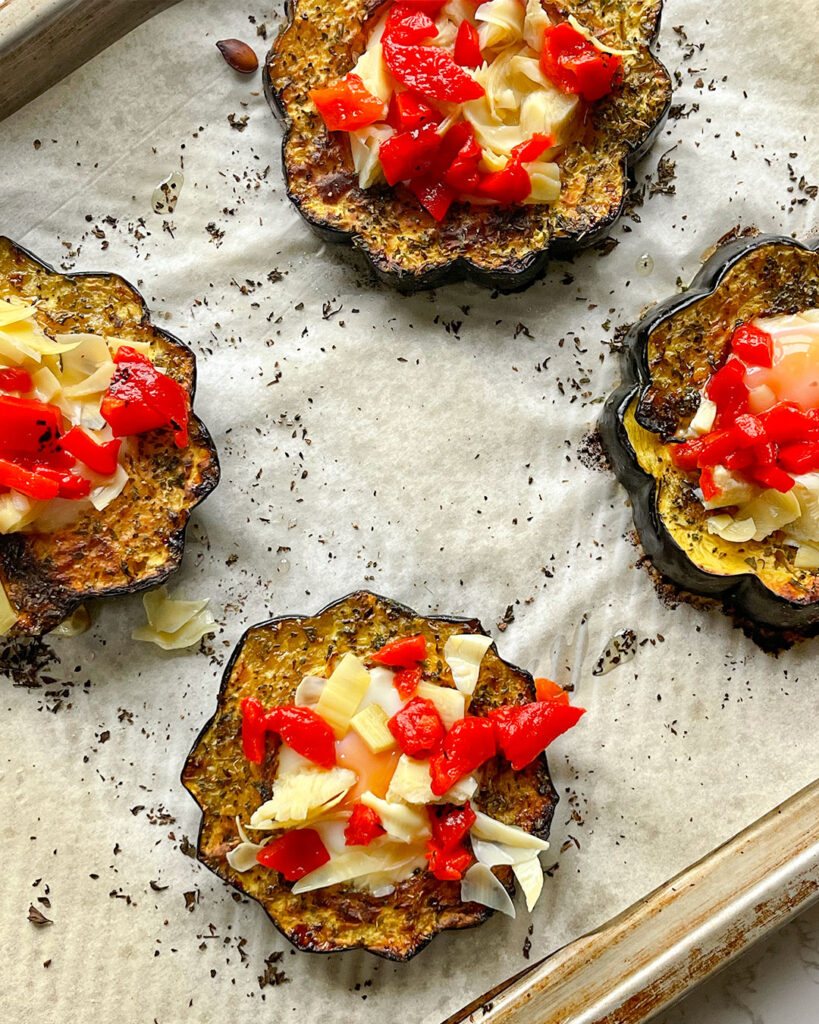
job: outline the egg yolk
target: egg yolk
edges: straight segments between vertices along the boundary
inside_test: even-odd
[[[336,742],[336,756],[337,764],[356,773],[359,781],[350,789],[340,807],[350,806],[360,799],[361,795],[368,791],[383,799],[386,794],[401,753],[397,748],[377,754],[373,753],[357,733],[351,729],[344,738]]]

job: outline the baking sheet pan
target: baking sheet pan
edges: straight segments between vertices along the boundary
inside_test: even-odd
[[[183,595],[210,596],[220,629],[200,654],[168,654],[128,639],[143,614],[139,597],[108,604],[85,636],[4,654],[1,805],[6,857],[1,945],[8,971],[0,1006],[5,1018],[61,1022],[69,1007],[115,1013],[122,1019],[222,1021],[248,1012],[376,1022],[386,1011],[433,1024],[539,957],[599,925],[817,777],[815,641],[773,660],[718,614],[664,604],[639,566],[625,494],[596,465],[585,440],[619,372],[611,347],[616,328],[693,276],[703,251],[736,224],[805,235],[814,228],[818,142],[811,129],[817,72],[806,60],[802,36],[814,3],[709,8],[687,0],[667,4],[660,54],[679,79],[674,117],[637,175],[644,199],[613,233],[617,247],[558,265],[522,295],[503,297],[466,284],[408,298],[376,285],[344,252],[318,243],[287,203],[279,167],[280,136],[255,80],[239,79],[221,62],[213,42],[230,35],[248,38],[262,55],[279,10],[187,0],[148,22],[3,123],[1,230],[64,268],[115,270],[139,284],[159,319],[200,353],[198,407],[221,449],[222,487],[196,512],[178,588]],[[392,965],[362,954],[321,957],[292,953],[257,906],[240,900],[189,856],[199,814],[177,779],[188,746],[211,712],[223,663],[245,626],[273,614],[311,611],[361,585],[386,593],[421,610],[481,616],[508,658],[548,674],[555,640],[588,631],[576,694],[590,713],[549,755],[559,794],[545,895],[532,917],[494,918],[478,932],[441,936],[409,966]],[[607,675],[591,675],[600,651],[621,627],[636,630],[636,658]],[[176,210],[165,219],[150,210],[153,188],[179,167],[186,177]],[[27,919],[32,904],[54,923],[37,927]],[[778,57],[775,68],[759,56],[759,38]]]

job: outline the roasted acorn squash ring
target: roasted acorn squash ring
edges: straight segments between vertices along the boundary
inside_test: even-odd
[[[225,857],[237,837],[236,815],[245,821],[268,795],[278,762],[277,751],[262,765],[252,765],[242,756],[240,700],[254,694],[267,706],[290,703],[303,674],[323,673],[328,654],[352,651],[363,657],[390,637],[423,633],[439,655],[427,654],[425,678],[446,671],[441,652],[450,633],[484,632],[478,620],[421,616],[405,606],[368,592],[356,592],[324,608],[316,615],[278,617],[248,629],[233,652],[222,681],[216,711],[196,740],[182,772],[182,782],[204,812],[196,848],[199,860],[226,881],[260,903],[276,927],[299,949],[318,953],[362,948],[388,959],[405,962],[420,951],[439,931],[477,926],[492,913],[480,904],[460,902],[460,882],[440,881],[426,870],[399,884],[392,896],[379,898],[338,885],[293,897],[290,884],[269,868],[255,868],[241,874],[230,867]],[[557,799],[544,754],[522,771],[515,772],[498,757],[485,765],[483,783],[472,803],[484,812],[547,839]],[[483,661],[480,680],[469,713],[486,714],[493,706],[535,699],[533,676],[500,658],[493,643]],[[503,870],[499,879],[512,891],[511,871]]]
[[[509,291],[527,286],[544,269],[550,255],[565,257],[599,239],[617,219],[626,200],[630,170],[658,134],[671,102],[671,83],[667,71],[649,51],[658,33],[663,0],[630,0],[614,6],[592,0],[543,4],[557,18],[575,14],[591,31],[613,30],[612,45],[638,48],[638,55],[626,58],[624,83],[613,94],[594,104],[584,137],[570,146],[564,162],[562,196],[556,204],[509,207],[455,205],[439,225],[403,187],[361,190],[358,186],[345,133],[329,133],[308,96],[309,89],[325,85],[347,74],[366,46],[368,24],[382,4],[363,0],[333,8],[314,0],[287,0],[287,21],[267,56],[263,85],[271,106],[284,125],[283,162],[288,195],[307,222],[327,241],[351,241],[364,255],[378,277],[408,292],[464,278]]]
[[[92,509],[71,525],[51,534],[15,533],[0,536],[0,579],[19,617],[10,635],[39,635],[51,630],[88,599],[132,593],[162,583],[181,564],[186,526],[192,509],[211,492],[220,478],[217,451],[205,426],[192,414],[189,426],[190,442],[186,449],[177,448],[170,430],[155,430],[134,438],[136,452],[128,458],[129,480],[121,494],[101,513]],[[64,332],[113,330],[133,341],[151,342],[156,365],[185,386],[193,401],[196,377],[195,354],[181,341],[152,324],[148,309],[140,293],[122,277],[107,273],[62,274],[4,236],[0,238],[0,293],[40,300],[40,309],[47,311],[53,327]]]
[[[635,524],[644,549],[658,571],[678,586],[696,594],[720,598],[740,622],[779,634],[814,635],[819,629],[819,572],[795,568],[770,541],[730,544],[703,530],[704,511],[683,474],[662,457],[663,440],[690,420],[699,402],[699,386],[723,359],[734,325],[762,314],[792,313],[819,305],[819,242],[809,247],[784,236],[761,236],[736,240],[718,249],[704,265],[687,290],[654,307],[628,332],[622,384],[609,399],[599,426],[615,472],[630,494]]]

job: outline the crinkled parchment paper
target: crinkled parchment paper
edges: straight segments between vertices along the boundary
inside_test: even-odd
[[[819,79],[804,36],[816,2],[667,3],[660,55],[678,78],[677,110],[637,175],[644,202],[613,231],[616,248],[557,265],[527,292],[505,298],[466,284],[408,298],[376,285],[342,250],[320,244],[289,206],[280,176],[280,134],[254,79],[239,78],[220,60],[215,40],[245,36],[263,54],[280,12],[211,0],[187,0],[143,26],[2,125],[0,230],[65,268],[118,271],[139,285],[160,321],[199,353],[198,410],[214,434],[223,462],[222,485],[195,514],[177,591],[210,598],[220,626],[203,651],[169,655],[128,638],[144,615],[138,596],[99,607],[90,633],[72,640],[49,639],[40,672],[15,664],[2,692],[0,739],[3,852],[0,1017],[44,1023],[93,1012],[127,1022],[274,1020],[435,1022],[525,965],[524,945],[534,959],[596,926],[817,776],[815,640],[775,659],[763,653],[720,613],[664,605],[640,566],[624,491],[583,457],[584,440],[619,374],[613,331],[693,277],[703,251],[737,224],[805,236],[816,224],[819,151],[814,115]],[[439,936],[411,965],[393,965],[364,954],[320,956],[293,953],[257,905],[243,900],[191,858],[200,813],[177,779],[189,745],[210,715],[224,662],[245,627],[272,614],[310,612],[360,586],[369,587],[427,612],[478,615],[498,639],[502,654],[541,673],[550,671],[553,645],[588,617],[588,648],[577,676],[577,698],[590,712],[549,754],[560,796],[544,896],[532,917],[494,918],[480,930]],[[606,675],[592,676],[592,667],[612,634],[626,627],[637,632],[637,657]],[[175,212],[163,218],[150,209],[154,186],[180,167],[186,177]],[[27,919],[31,903],[54,923],[36,926]]]

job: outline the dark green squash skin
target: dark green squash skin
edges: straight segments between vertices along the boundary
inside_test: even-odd
[[[485,632],[477,619],[438,615],[421,616],[406,605],[367,591],[355,591],[331,603],[313,615],[280,615],[247,628],[234,649],[223,674],[213,716],[205,723],[193,743],[179,778],[202,811],[196,846],[198,859],[214,874],[260,905],[276,928],[298,949],[316,954],[362,949],[388,960],[405,963],[424,949],[439,931],[477,927],[493,914],[493,910],[474,903],[461,903],[459,882],[441,882],[425,871],[399,884],[395,895],[376,901],[388,903],[398,899],[399,891],[409,889],[414,902],[429,901],[448,910],[435,927],[420,935],[398,929],[384,936],[376,949],[361,936],[347,944],[323,940],[295,910],[287,919],[279,919],[265,900],[266,891],[255,893],[253,880],[244,881],[243,875],[231,871],[221,859],[209,854],[207,835],[218,831],[218,822],[208,822],[208,790],[201,780],[218,767],[207,759],[207,738],[212,729],[218,728],[230,699],[234,672],[252,633],[284,623],[313,623],[330,611],[353,615],[377,608],[395,622],[410,620],[463,626],[468,632]],[[484,784],[472,802],[478,804],[485,793],[501,807],[510,798],[518,819],[525,822],[526,831],[547,840],[559,798],[550,776],[545,752],[522,773],[515,773],[504,763]],[[314,893],[333,917],[342,915],[350,893],[342,884]],[[497,657],[505,675],[517,676],[529,700],[536,698],[533,675],[500,657],[494,641],[488,650]],[[510,774],[520,777],[521,790],[511,796],[501,788]],[[501,872],[499,878],[511,895],[515,892],[512,872]],[[499,694],[485,693],[478,700],[480,714],[484,702],[500,701]],[[492,782],[497,782],[500,791],[494,792]],[[497,813],[493,804],[484,809]],[[269,890],[281,887],[271,883]]]
[[[302,217],[323,241],[352,245],[357,258],[381,281],[406,294],[464,280],[507,293],[523,290],[545,274],[550,258],[567,259],[603,238],[619,218],[628,202],[629,192],[634,180],[634,167],[650,148],[665,124],[671,104],[671,79],[663,65],[659,66],[665,78],[665,96],[662,108],[646,127],[638,143],[630,147],[620,160],[620,175],[624,186],[619,204],[591,225],[570,226],[566,232],[548,239],[544,248],[528,252],[524,257],[504,260],[500,255],[491,270],[477,264],[463,254],[421,272],[408,271],[400,262],[365,246],[355,231],[344,230],[305,210],[291,183],[288,167],[288,144],[293,127],[283,97],[284,89],[273,85],[272,68],[278,45],[296,19],[296,0],[285,0],[285,21],[267,57],[263,70],[263,88],[270,107],[283,127],[282,162],[287,194]],[[497,218],[500,230],[519,231],[526,207],[498,207]],[[648,43],[651,53],[658,36],[664,0],[657,0],[656,16]],[[374,13],[382,0],[366,0],[366,7]],[[546,7],[560,12],[561,4],[547,2]],[[341,189],[346,172],[342,167],[338,176]],[[385,187],[382,192],[388,198],[395,190]]]
[[[638,463],[624,425],[624,417],[635,397],[643,398],[651,385],[648,352],[649,335],[661,324],[717,290],[726,273],[761,246],[773,245],[796,248],[807,253],[819,251],[819,240],[811,244],[800,243],[786,236],[760,235],[750,239],[738,239],[719,248],[701,268],[686,291],[655,306],[630,329],[625,340],[622,383],[609,398],[599,421],[598,428],[615,474],[629,493],[635,525],[645,552],[660,573],[677,586],[694,594],[721,599],[727,611],[741,622],[781,635],[785,632],[806,637],[819,634],[819,602],[802,604],[785,599],[769,589],[752,573],[729,577],[711,574],[692,562],[673,539],[657,511],[655,481]],[[637,420],[645,428],[661,435],[664,424],[638,405]]]
[[[121,285],[129,294],[129,298],[141,306],[141,326],[146,327],[159,342],[178,353],[182,361],[190,368],[187,389],[190,395],[191,409],[189,428],[191,440],[190,446],[202,479],[191,485],[183,478],[172,486],[185,488],[185,513],[182,524],[168,533],[163,564],[131,577],[127,584],[94,585],[89,583],[68,587],[63,580],[55,579],[47,563],[33,556],[30,544],[33,535],[24,533],[0,535],[0,571],[8,583],[20,582],[26,605],[16,605],[21,617],[8,636],[38,636],[48,632],[73,613],[79,606],[92,599],[121,596],[151,588],[163,583],[180,567],[185,545],[185,538],[190,512],[211,493],[220,480],[220,468],[217,449],[206,427],[193,411],[196,387],[196,356],[192,349],[175,336],[152,323],[149,309],[141,293],[128,281],[115,273],[93,272],[63,273],[11,239],[0,235],[0,242],[49,275],[54,275],[71,283],[94,279],[110,282],[112,289]],[[169,473],[174,469],[177,452],[174,446],[165,444],[161,463]],[[141,466],[142,480],[150,484],[154,475],[154,463]],[[83,560],[77,559],[77,576],[81,576]]]

